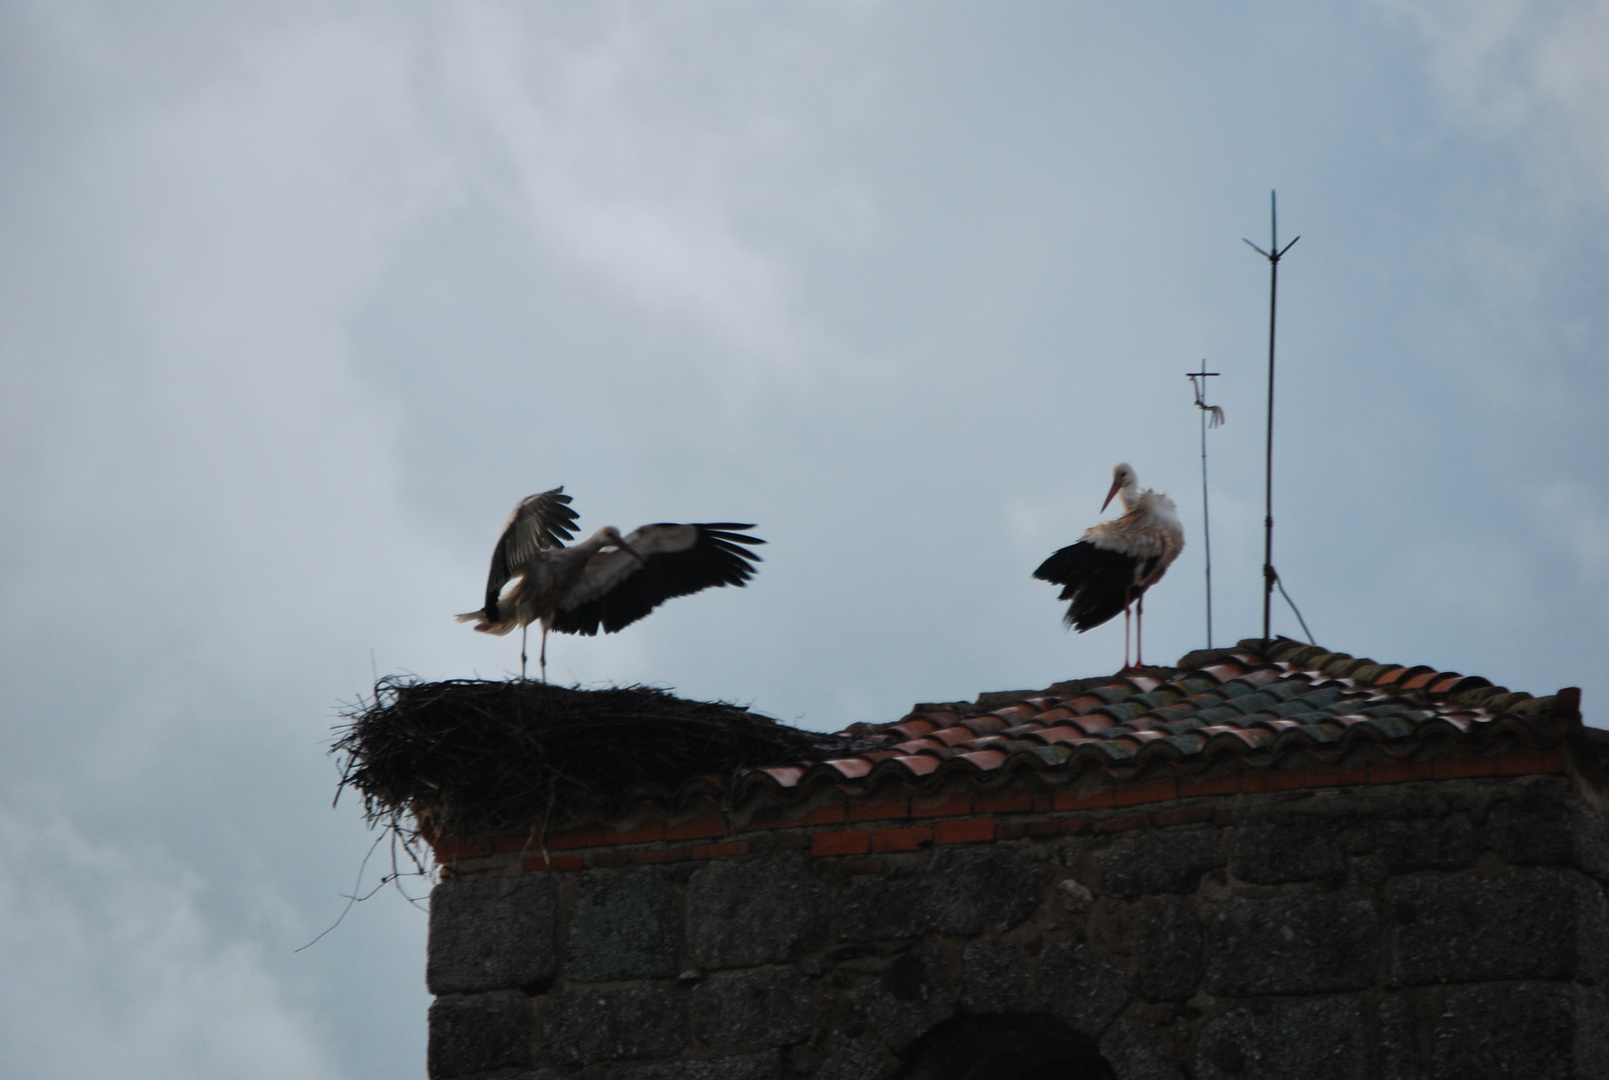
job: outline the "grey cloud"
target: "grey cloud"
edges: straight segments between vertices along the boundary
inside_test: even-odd
[[[1148,654],[1166,658],[1203,644],[1196,417],[1183,373],[1208,356],[1230,422],[1211,437],[1218,638],[1257,632],[1266,271],[1239,241],[1264,236],[1267,187],[1281,188],[1283,230],[1304,235],[1282,274],[1277,564],[1323,643],[1360,654],[1475,672],[1532,692],[1582,684],[1590,716],[1609,679],[1598,649],[1605,627],[1602,222],[1503,194],[1531,144],[1515,133],[1472,137],[1424,87],[1434,56],[1373,15],[1237,7],[1158,22],[1137,11],[914,9],[852,3],[757,11],[622,3],[552,12],[474,2],[428,11],[377,5],[178,6],[155,13],[89,4],[8,8],[2,108],[9,132],[0,191],[0,808],[40,867],[0,864],[23,966],[0,965],[0,993],[14,998],[41,972],[60,980],[34,1026],[57,1035],[76,988],[100,984],[107,1015],[142,1007],[176,1018],[169,1043],[105,1022],[39,1075],[91,1075],[99,1062],[169,1055],[174,1073],[249,1075],[266,1030],[313,1075],[419,1075],[424,1058],[423,915],[389,892],[360,906],[313,950],[292,953],[338,915],[369,841],[351,804],[331,809],[330,725],[375,670],[499,676],[516,665],[515,643],[473,635],[450,617],[474,604],[495,533],[516,498],[564,482],[587,528],[665,520],[753,520],[770,543],[753,586],[679,599],[619,636],[549,643],[555,679],[661,683],[824,728],[897,717],[909,704],[1096,673],[1119,664],[1121,627],[1064,635],[1053,593],[1028,574],[1093,520],[1115,460],[1178,498],[1192,546],[1148,599]],[[84,858],[128,876],[124,932],[78,938],[102,901]],[[205,1045],[186,1034],[215,1008],[259,1017]],[[173,975],[141,998],[124,977],[158,951]],[[48,819],[78,840],[37,843]]]

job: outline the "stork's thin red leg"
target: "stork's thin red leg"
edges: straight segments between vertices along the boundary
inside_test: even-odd
[[[542,682],[546,683],[545,664],[545,645],[548,632],[548,627],[545,621],[543,626],[540,650],[540,669]]]
[[[1125,618],[1125,658],[1123,668],[1126,672],[1130,666],[1129,661],[1130,654],[1129,650],[1130,634],[1130,606],[1126,601],[1124,610]]]
[[[527,632],[528,624],[522,624],[522,630],[521,653],[521,682],[526,680],[527,655],[526,651],[527,641]]]
[[[1136,668],[1143,667],[1143,590],[1137,599],[1136,624]]]

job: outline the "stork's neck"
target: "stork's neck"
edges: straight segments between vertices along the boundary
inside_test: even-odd
[[[1118,491],[1118,498],[1125,513],[1132,512],[1139,503],[1141,495],[1137,479],[1132,479]]]
[[[600,529],[575,547],[582,548],[593,553],[618,542],[613,536],[609,534],[608,526]]]

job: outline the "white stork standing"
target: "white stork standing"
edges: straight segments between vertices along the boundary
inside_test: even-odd
[[[754,573],[759,556],[738,544],[764,544],[763,539],[741,534],[753,524],[719,523],[646,525],[623,537],[616,527],[607,525],[582,542],[564,547],[574,534],[577,517],[561,487],[523,499],[511,515],[493,552],[483,609],[457,616],[458,621],[475,621],[475,630],[503,636],[518,625],[522,631],[521,679],[526,675],[526,634],[529,623],[540,620],[543,634],[538,662],[545,682],[545,642],[549,630],[593,636],[601,629],[611,634],[642,618],[665,600],[715,586],[743,586]]]
[[[1172,499],[1151,489],[1140,490],[1133,467],[1123,462],[1113,468],[1113,483],[1102,505],[1102,512],[1115,496],[1120,497],[1125,513],[1119,518],[1102,522],[1087,530],[1078,542],[1054,552],[1034,573],[1033,577],[1064,586],[1060,599],[1072,601],[1063,621],[1082,633],[1109,620],[1121,610],[1125,616],[1125,671],[1129,668],[1129,607],[1137,603],[1135,666],[1143,666],[1143,594],[1160,579],[1184,547],[1184,535]]]

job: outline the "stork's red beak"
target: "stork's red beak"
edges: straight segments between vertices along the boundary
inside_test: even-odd
[[[637,559],[641,563],[645,564],[645,558],[633,548],[622,540],[618,545],[622,549]]]
[[[1120,481],[1114,481],[1101,507],[1101,512],[1104,512],[1107,507],[1115,496],[1122,490],[1122,485]]]

